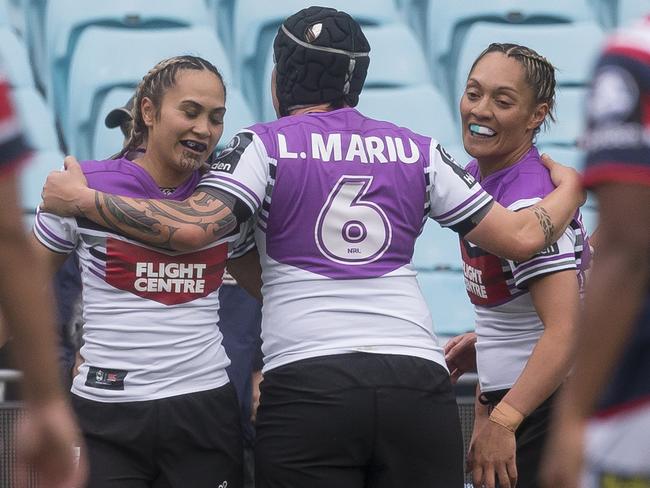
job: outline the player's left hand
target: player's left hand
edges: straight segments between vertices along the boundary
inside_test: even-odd
[[[545,167],[549,170],[552,182],[556,187],[562,184],[567,184],[571,185],[575,188],[576,206],[581,206],[586,202],[587,194],[582,185],[582,177],[575,169],[561,164],[552,159],[548,154],[545,153],[541,155],[541,160]]]
[[[468,461],[471,466],[474,486],[489,488],[515,488],[517,480],[516,455],[516,443],[514,433],[489,420],[484,422],[481,428],[473,437],[468,456]]]
[[[460,376],[467,372],[477,372],[475,343],[477,339],[475,333],[467,333],[454,337],[448,341],[444,348],[446,362],[450,372],[451,381],[455,384]]]

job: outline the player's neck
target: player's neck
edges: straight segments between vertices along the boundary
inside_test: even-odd
[[[332,107],[330,103],[324,103],[322,104],[312,105],[298,106],[294,107],[289,111],[289,115],[299,115],[311,113],[329,112],[337,109]]]

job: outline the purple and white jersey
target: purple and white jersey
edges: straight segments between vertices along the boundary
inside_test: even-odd
[[[466,286],[470,301],[475,305],[477,342],[477,363],[481,391],[486,392],[510,388],[518,379],[544,330],[544,326],[538,315],[527,287],[529,280],[559,271],[576,269],[581,294],[584,286],[584,271],[589,267],[590,253],[586,234],[579,211],[558,241],[529,260],[518,262],[504,259],[489,253],[461,238],[461,250]],[[517,163],[481,179],[478,163],[474,160],[467,165],[466,170],[479,180],[484,189],[505,207],[513,211],[531,206],[540,201],[554,189],[548,170],[542,165],[537,149],[533,146]]]
[[[77,252],[83,287],[84,344],[81,351],[84,362],[73,382],[72,391],[79,396],[100,402],[121,402],[151,400],[215,388],[229,382],[225,369],[230,362],[221,343],[222,336],[217,326],[219,305],[218,294],[227,257],[242,255],[253,246],[252,239],[238,241],[239,234],[234,234],[195,252],[183,253],[166,251],[141,244],[83,218],[64,218],[38,211],[33,232],[41,243],[53,252],[62,253]],[[181,200],[190,196],[200,178],[198,171],[170,195],[164,195],[148,173],[140,166],[126,159],[82,162],[82,168],[91,188],[132,197]]]
[[[444,150],[437,141],[391,124],[366,118],[354,109],[347,108],[329,112],[290,116],[271,123],[256,125],[239,133],[215,162],[198,186],[211,186],[230,193],[249,206],[257,218],[256,238],[263,272],[263,347],[266,371],[287,363],[311,357],[359,351],[411,355],[446,364],[432,328],[431,317],[417,283],[411,263],[415,241],[428,216],[451,228],[466,221],[492,199]]]

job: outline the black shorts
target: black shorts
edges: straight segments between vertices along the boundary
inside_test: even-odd
[[[242,439],[238,405],[234,389],[230,383],[216,389],[149,401],[116,403],[95,402],[74,395],[72,400],[85,440],[90,468],[88,488],[204,488],[241,488],[243,482]]]
[[[408,356],[377,354],[354,353],[315,358],[299,361],[268,371],[261,385],[261,399],[257,417],[255,449],[256,473],[256,488],[389,488],[397,487],[420,488],[463,488],[463,446],[457,406],[448,374],[443,367],[431,361]]]
[[[522,421],[516,432],[516,461],[518,477],[517,488],[536,488],[540,487],[539,476],[539,468],[549,428],[553,403],[557,392],[555,392]],[[505,389],[483,394],[483,403],[487,403],[490,409],[496,406],[510,389]]]

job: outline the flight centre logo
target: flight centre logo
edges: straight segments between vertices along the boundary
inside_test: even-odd
[[[106,282],[114,287],[131,293],[140,297],[168,305],[175,305],[189,302],[206,296],[216,291],[221,286],[227,255],[227,243],[200,251],[178,255],[170,255],[159,252],[128,242],[109,238],[107,242]]]
[[[241,132],[233,137],[228,144],[219,154],[210,167],[212,171],[233,174],[239,162],[244,151],[252,141],[252,134],[247,132]]]

